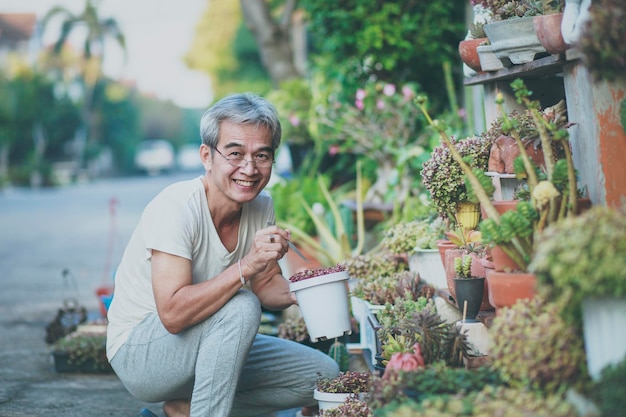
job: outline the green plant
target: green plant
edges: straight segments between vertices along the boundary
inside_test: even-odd
[[[448,398],[457,395],[465,395],[471,392],[479,391],[487,386],[496,386],[502,383],[497,372],[485,367],[476,369],[468,370],[464,368],[453,368],[448,366],[443,362],[437,362],[429,366],[412,371],[395,373],[389,379],[374,377],[368,403],[372,409],[376,410],[376,415],[389,416],[397,414],[387,414],[392,410],[403,404],[413,408],[409,404],[417,405],[425,400],[440,398],[444,401]]]
[[[380,275],[374,279],[370,280],[359,279],[352,293],[355,296],[377,305],[384,305],[388,303],[394,304],[398,301],[407,298],[417,298],[424,289],[420,287],[420,280],[416,273],[406,270],[395,272],[388,275]]]
[[[472,278],[471,271],[471,267],[473,259],[470,255],[463,255],[454,259],[454,269],[456,273],[456,278],[468,279]]]
[[[106,356],[106,334],[100,333],[74,332],[56,341],[52,346],[52,353],[63,353],[68,355],[68,363],[79,366],[90,363],[94,365],[94,371],[110,371],[111,367]]]
[[[595,206],[578,216],[567,219],[546,229],[538,240],[532,262],[529,266],[529,270],[537,275],[538,282],[546,288],[549,299],[563,298],[567,300],[564,306],[565,317],[579,324],[582,319],[581,306],[584,297],[626,297],[626,231],[626,206],[619,209],[602,206]]]
[[[360,164],[357,164],[357,172],[355,198],[356,202],[356,223],[357,241],[354,249],[351,244],[349,231],[353,230],[353,218],[350,212],[346,217],[339,208],[340,204],[335,200],[323,178],[318,175],[317,180],[319,188],[332,215],[327,221],[323,213],[319,213],[303,199],[299,201],[314,224],[319,242],[297,226],[284,221],[276,221],[279,226],[290,230],[294,240],[300,244],[310,253],[314,253],[316,258],[322,265],[329,266],[335,265],[351,257],[362,253],[364,246],[365,230],[362,197],[362,184],[360,170]]]
[[[336,361],[339,367],[342,372],[348,371],[350,359],[348,350],[345,344],[336,339],[329,349],[328,354],[331,357]]]
[[[348,371],[342,372],[336,377],[332,378],[319,378],[316,385],[316,389],[321,392],[332,393],[349,393],[356,394],[369,392],[371,384],[372,375],[370,372],[360,371]]]
[[[483,171],[487,169],[490,151],[493,141],[475,136],[462,139],[450,139],[434,148],[429,159],[423,165],[421,173],[423,186],[429,191],[433,207],[440,216],[454,222],[456,209],[459,202],[469,201],[469,197],[463,175],[463,168],[456,162],[455,153],[470,167]]]
[[[620,415],[626,407],[626,398],[623,389],[626,385],[626,358],[619,363],[605,367],[601,372],[599,380],[594,382],[589,392],[589,396],[595,403],[599,407],[602,417],[607,417]]]
[[[479,5],[490,12],[493,21],[508,20],[506,19],[534,16],[544,14],[544,6],[545,2],[551,11],[550,7],[559,7],[559,2],[561,12],[564,6],[564,0],[548,0],[544,1],[538,0],[470,0],[473,6]]]
[[[381,243],[381,247],[394,254],[413,254],[417,248],[422,249],[437,249],[436,242],[443,237],[446,228],[441,218],[433,218],[429,218],[398,223],[385,231]]]
[[[625,78],[626,70],[626,45],[623,41],[626,37],[626,26],[622,23],[626,17],[626,8],[622,0],[594,0],[589,7],[590,18],[586,24],[579,40],[580,48],[583,55],[585,64],[595,81],[604,80],[610,81]]]
[[[499,371],[504,381],[514,387],[538,390],[545,393],[561,393],[573,386],[580,388],[587,374],[585,366],[586,362],[582,339],[573,326],[567,324],[559,314],[560,306],[555,303],[547,303],[540,297],[536,296],[531,300],[526,299],[518,300],[514,306],[500,310],[489,330],[492,343],[489,354],[493,368]]]

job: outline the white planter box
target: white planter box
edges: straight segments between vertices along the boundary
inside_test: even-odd
[[[623,329],[626,322],[626,298],[600,298],[598,299],[583,299],[583,324],[585,348],[589,373],[593,380],[598,380],[602,369],[608,365],[617,364],[626,358],[626,333]]]
[[[417,249],[416,252],[409,256],[409,267],[412,272],[418,272],[420,279],[432,285],[436,288],[448,288],[446,277],[445,269],[441,260],[441,256],[438,249]]]
[[[359,323],[359,328],[360,342],[359,346],[350,346],[353,348],[367,349],[370,353],[372,363],[375,363],[375,356],[377,352],[376,343],[375,331],[368,320],[368,316],[384,309],[385,307],[381,305],[375,305],[353,295],[351,298],[352,312],[355,318]]]

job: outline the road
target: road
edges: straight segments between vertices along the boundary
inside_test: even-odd
[[[111,272],[121,257],[124,247],[145,205],[165,186],[179,179],[192,178],[196,173],[151,177],[138,177],[102,180],[60,188],[35,190],[10,188],[0,192],[0,416],[84,417],[89,415],[126,417],[135,415],[142,407],[149,406],[154,413],[161,413],[159,405],[143,403],[131,397],[114,375],[80,375],[55,373],[49,347],[45,343],[45,325],[53,318],[65,297],[74,296],[87,308],[93,319],[98,316],[99,303],[94,291],[98,285],[112,282]],[[75,279],[77,285],[63,281],[62,271],[68,267]],[[110,201],[116,199],[115,216],[110,213]]]

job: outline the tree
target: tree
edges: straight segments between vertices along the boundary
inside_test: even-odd
[[[112,38],[126,53],[125,38],[114,18],[100,18],[98,11],[99,0],[86,0],[84,10],[78,15],[61,6],[55,6],[47,12],[42,21],[42,35],[47,28],[50,22],[58,18],[62,18],[60,33],[54,45],[53,51],[56,55],[60,54],[70,35],[80,28],[87,29],[83,40],[82,57],[80,68],[80,77],[79,81],[82,87],[81,125],[75,136],[75,159],[80,168],[84,166],[86,145],[89,141],[96,141],[96,134],[93,121],[96,105],[94,98],[95,87],[102,74],[102,63],[104,59],[105,40]]]

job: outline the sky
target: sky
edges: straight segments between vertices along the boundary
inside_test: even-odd
[[[190,47],[197,21],[205,11],[208,4],[208,0],[100,0],[100,18],[115,18],[126,38],[128,61],[124,62],[123,55],[118,45],[114,42],[106,43],[104,73],[115,79],[133,80],[140,91],[156,95],[160,99],[171,100],[181,107],[204,108],[211,104],[212,95],[209,77],[197,71],[188,70],[181,59]],[[0,13],[35,13],[40,18],[53,6],[60,5],[78,14],[84,9],[85,0],[0,0]],[[58,35],[58,28],[51,25],[44,35],[44,43],[51,44]]]

